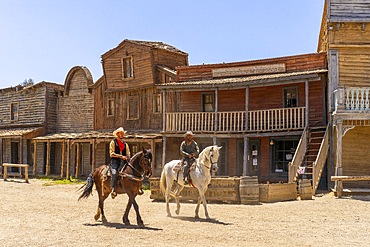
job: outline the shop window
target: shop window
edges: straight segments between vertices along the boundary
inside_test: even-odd
[[[271,172],[274,173],[286,173],[290,170],[289,169],[288,163],[292,161],[294,155],[299,142],[299,139],[293,139],[285,140],[271,139],[270,144],[272,147],[272,163]]]

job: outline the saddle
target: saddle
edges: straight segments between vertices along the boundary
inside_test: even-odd
[[[174,166],[172,169],[177,175],[176,180],[177,183],[178,181],[178,179],[180,171],[183,173],[184,173],[184,168],[185,166],[183,162],[181,161],[179,162],[175,165]],[[191,182],[190,172],[194,170],[195,170],[196,164],[196,162],[195,162],[193,163],[192,163],[189,169],[189,176]]]

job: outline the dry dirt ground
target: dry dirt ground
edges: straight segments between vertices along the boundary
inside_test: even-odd
[[[311,200],[269,203],[258,205],[207,204],[212,220],[205,220],[202,206],[200,210],[201,219],[194,219],[195,203],[183,203],[179,217],[174,212],[175,204],[171,203],[173,217],[166,217],[165,206],[164,202],[153,202],[149,197],[151,191],[145,191],[144,195],[137,197],[145,227],[137,228],[134,211],[130,212],[131,226],[122,225],[122,217],[127,200],[127,195],[120,195],[115,199],[107,198],[105,205],[106,216],[109,222],[104,224],[100,221],[95,221],[93,217],[97,207],[97,194],[95,190],[93,196],[81,201],[77,201],[79,194],[77,190],[81,185],[74,184],[46,186],[47,181],[32,179],[28,184],[18,181],[4,181],[0,178],[0,191],[1,195],[0,206],[1,211],[0,226],[0,246],[160,246],[281,246],[370,246],[370,196],[355,196],[338,199],[330,193],[321,195]]]

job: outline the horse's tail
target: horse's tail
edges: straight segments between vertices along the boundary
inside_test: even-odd
[[[94,183],[94,174],[96,170],[95,168],[88,176],[84,185],[81,186],[78,191],[82,190],[84,188],[83,192],[82,193],[78,199],[78,201],[82,199],[86,199],[87,198],[91,195],[92,195],[92,191]]]
[[[166,189],[166,173],[165,171],[166,167],[164,167],[161,174],[160,183],[160,188],[163,195],[165,195]]]

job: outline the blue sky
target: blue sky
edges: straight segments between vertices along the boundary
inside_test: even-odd
[[[163,0],[5,0],[0,0],[0,88],[18,85],[30,77],[36,82],[45,81],[63,84],[70,69],[77,65],[86,66],[93,75],[94,83],[102,74],[101,55],[113,48],[125,39],[156,41],[168,43],[189,54],[189,65],[243,61],[316,52],[323,10],[324,0]]]

